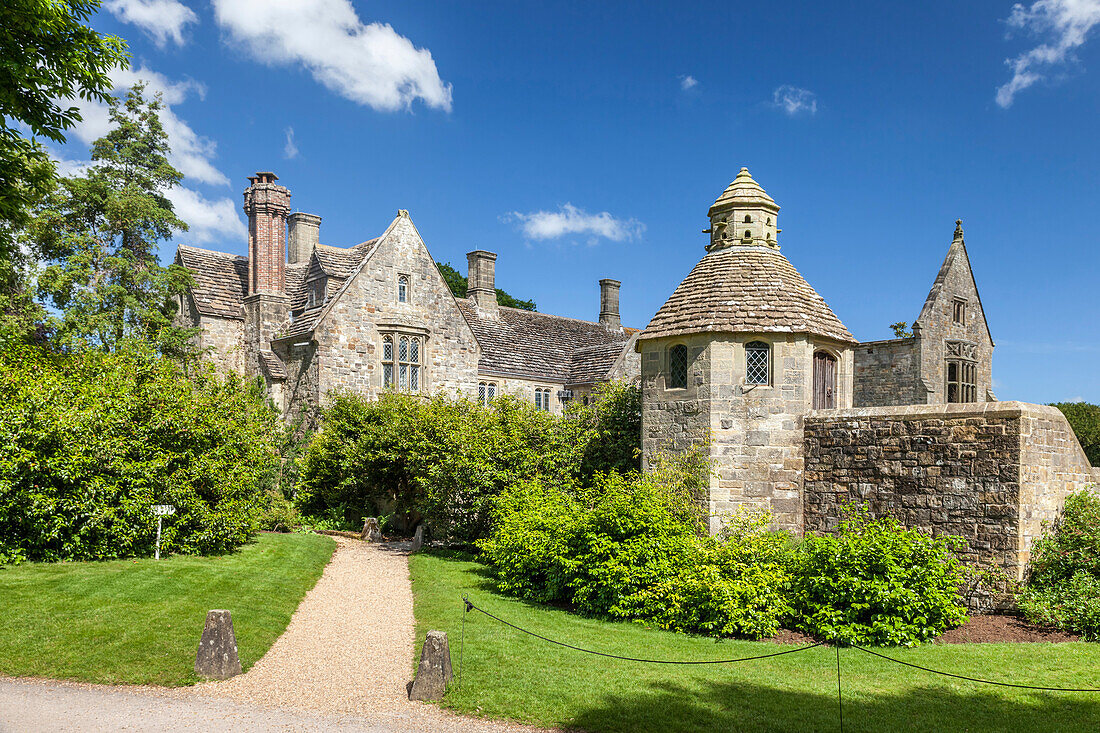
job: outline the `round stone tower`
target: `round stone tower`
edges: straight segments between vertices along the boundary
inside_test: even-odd
[[[803,416],[812,410],[851,407],[854,337],[779,250],[778,206],[744,167],[709,209],[710,235],[705,254],[639,335],[637,346],[642,356],[643,460],[648,466],[658,452],[704,451],[714,463],[708,502],[712,531],[720,527],[724,515],[746,505],[770,509],[780,527],[802,532]]]

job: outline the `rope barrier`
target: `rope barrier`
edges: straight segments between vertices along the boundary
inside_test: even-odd
[[[668,660],[628,657],[583,648],[550,638],[524,628],[503,619],[473,604],[466,594],[461,597],[464,603],[462,641],[464,647],[465,618],[469,611],[475,610],[515,630],[549,643],[583,653],[618,660],[651,664],[686,665],[727,664],[771,658],[804,651],[828,644],[824,641],[771,653],[738,658],[715,660]],[[1100,688],[1069,688],[1038,686],[996,681],[966,676],[934,669],[891,657],[854,644],[834,644],[836,653],[838,708],[843,731],[843,704],[841,684],[840,646],[849,646],[870,655],[907,667],[933,674],[975,683],[1019,689],[1052,692],[1081,693],[1100,693]],[[460,647],[460,678],[462,666],[462,647]]]
[[[1100,693],[1100,688],[1070,688],[1048,687],[1026,685],[988,680],[960,675],[933,669],[896,659],[874,651],[855,645],[851,646],[868,654],[902,665],[930,673],[976,683],[1021,689],[1056,692]]]
[[[800,647],[767,654],[740,658],[717,660],[662,660],[621,656],[582,648],[549,638],[515,625],[476,606],[464,594],[463,599],[467,611],[475,610],[503,624],[516,630],[552,644],[580,652],[603,657],[625,661],[655,664],[682,665],[726,664],[770,658],[803,651],[824,645],[823,641]]]

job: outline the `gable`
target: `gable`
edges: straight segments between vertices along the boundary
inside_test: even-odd
[[[342,260],[335,259],[331,247],[316,248],[305,282],[328,275],[330,281],[329,295],[323,307],[303,311],[279,338],[298,337],[311,333],[342,330],[348,318],[362,319],[381,327],[390,326],[433,331],[443,338],[468,342],[475,351],[478,347],[476,337],[459,310],[426,245],[406,213],[401,212],[382,236],[348,249],[359,261],[350,268],[350,258],[344,255]],[[397,303],[397,279],[401,274],[410,278],[409,298],[406,303]]]
[[[953,318],[952,311],[954,301],[959,298],[966,300],[966,327],[968,331],[984,336],[992,346],[993,341],[964,241],[958,236],[952,243],[915,324],[919,324],[922,330],[927,331],[950,324]],[[975,324],[980,328],[973,328]]]

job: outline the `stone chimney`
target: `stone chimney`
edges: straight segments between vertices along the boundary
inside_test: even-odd
[[[617,329],[621,327],[619,308],[619,294],[621,282],[616,280],[604,278],[600,280],[600,307],[599,322],[606,327],[612,329]]]
[[[278,177],[273,172],[258,172],[249,178],[250,186],[244,193],[244,210],[248,218],[249,240],[249,294],[264,293],[280,294],[284,292],[286,255],[286,223],[290,208],[290,190],[277,184]]]
[[[477,250],[468,253],[468,281],[467,296],[475,302],[480,313],[490,317],[495,317],[499,315],[495,286],[495,261],[498,256],[494,253],[482,250]]]
[[[300,212],[295,212],[288,217],[288,238],[287,259],[288,265],[308,261],[314,249],[319,242],[319,229],[322,218],[318,215]]]

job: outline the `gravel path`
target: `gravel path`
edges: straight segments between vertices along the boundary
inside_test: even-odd
[[[406,684],[412,678],[415,625],[406,544],[373,545],[337,536],[338,548],[314,589],[308,593],[285,631],[264,657],[245,674],[222,682],[211,682],[180,689],[115,687],[34,680],[0,679],[0,732],[32,730],[162,730],[173,731],[300,730],[375,731],[379,733],[469,731],[533,731],[524,726],[460,717],[429,704],[408,701]]]

